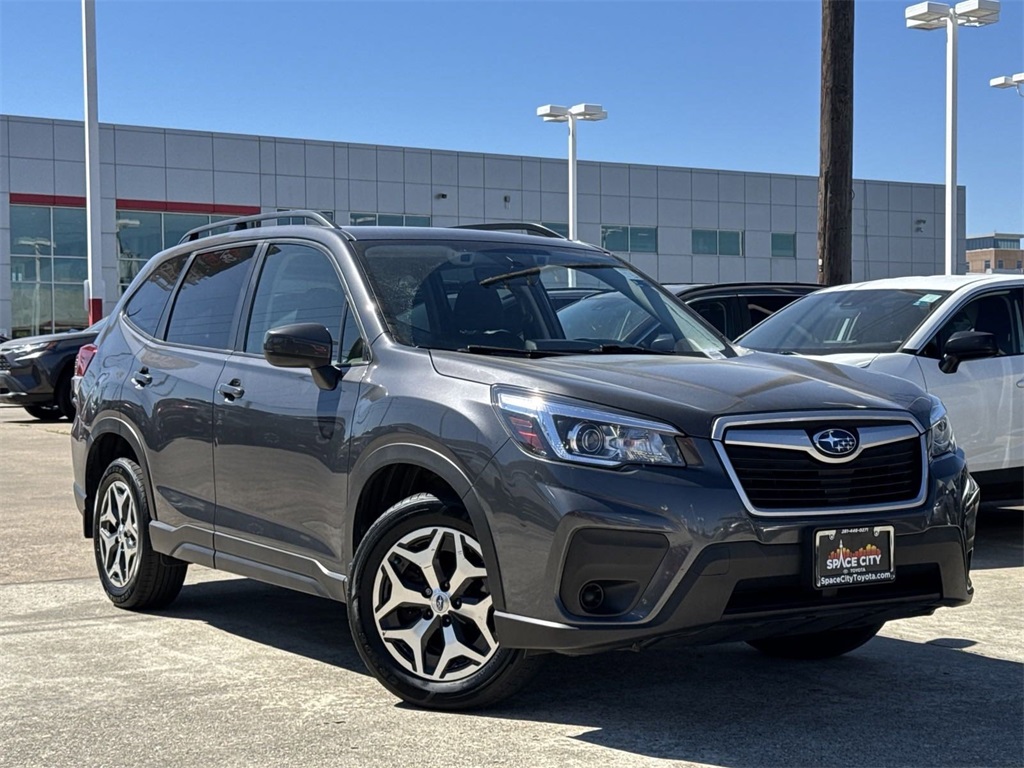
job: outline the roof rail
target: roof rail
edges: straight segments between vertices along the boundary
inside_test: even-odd
[[[260,222],[273,219],[301,217],[305,219],[311,219],[314,223],[325,227],[336,228],[336,224],[317,211],[301,209],[303,210],[288,210],[244,216],[219,221],[192,229],[185,233],[179,241],[179,244],[189,241],[197,240],[202,233],[217,229],[228,227],[234,230],[243,230],[260,226]]]
[[[450,228],[470,229],[492,231],[518,231],[548,237],[562,239],[568,239],[559,233],[549,228],[539,224],[528,222],[496,222],[490,223],[455,225]]]

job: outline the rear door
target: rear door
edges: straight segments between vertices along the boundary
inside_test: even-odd
[[[158,521],[170,529],[177,540],[211,549],[215,498],[213,460],[213,393],[236,333],[239,307],[250,276],[256,244],[198,252],[191,258],[172,304],[165,328],[156,330],[157,339],[146,339],[140,334],[133,343],[137,352],[124,388],[125,415],[138,427],[146,446]],[[151,324],[151,306],[132,300],[125,311],[130,324]],[[132,316],[133,306],[140,314]]]
[[[271,241],[261,261],[244,325],[240,328],[235,353],[230,356],[215,385],[216,543],[218,566],[232,568],[224,560],[235,559],[235,568],[262,564],[261,578],[318,593],[317,582],[340,587],[344,565],[341,561],[344,508],[347,492],[351,419],[365,368],[363,354],[366,348],[332,255],[320,246],[301,241]],[[333,391],[319,389],[309,370],[272,367],[261,354],[265,331],[282,325],[313,322],[326,326],[335,341],[333,358],[342,375]],[[287,571],[287,580],[273,577],[273,569]]]

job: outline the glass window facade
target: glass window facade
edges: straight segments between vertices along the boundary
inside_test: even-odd
[[[83,282],[87,277],[87,253],[86,214],[84,209],[76,208],[26,205],[10,205],[10,241],[12,296],[12,336],[19,337],[84,328],[87,324]]]
[[[745,251],[744,232],[727,230],[696,230],[692,231],[691,239],[692,253],[696,255],[710,255],[743,256]]]
[[[431,217],[424,215],[390,214],[360,213],[352,212],[350,216],[350,226],[420,226],[427,227],[431,226]]]
[[[615,225],[603,225],[602,230],[602,246],[608,250],[616,252],[639,252],[650,253],[657,252],[657,227],[634,227]]]
[[[795,233],[775,233],[773,232],[771,236],[771,257],[777,257],[796,258],[796,238]]]

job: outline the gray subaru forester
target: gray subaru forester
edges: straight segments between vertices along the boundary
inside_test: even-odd
[[[821,659],[846,653],[869,641],[886,622],[967,603],[978,494],[939,402],[906,381],[853,368],[735,348],[657,284],[608,252],[525,224],[526,234],[491,228],[342,228],[313,212],[293,212],[281,227],[270,213],[202,227],[151,260],[120,300],[96,344],[80,353],[73,441],[76,499],[106,593],[117,607],[159,609],[177,597],[191,562],[346,603],[358,654],[386,688],[409,703],[440,710],[487,706],[516,692],[548,652],[575,654],[646,646],[669,636],[694,644],[743,641],[772,656]],[[623,320],[563,323],[548,295],[567,287],[619,293],[633,306]]]

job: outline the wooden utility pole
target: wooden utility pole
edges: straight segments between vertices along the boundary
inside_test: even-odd
[[[844,284],[852,281],[853,112],[854,0],[822,0],[822,38],[820,128],[820,161],[818,199],[818,283],[824,285]]]

